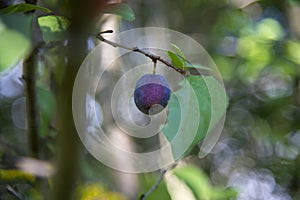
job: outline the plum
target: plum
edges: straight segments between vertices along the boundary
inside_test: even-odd
[[[153,74],[146,74],[141,77],[137,82],[136,87],[134,93],[134,101],[138,109],[145,114],[156,114],[160,112],[167,106],[171,91],[167,80],[163,75]]]

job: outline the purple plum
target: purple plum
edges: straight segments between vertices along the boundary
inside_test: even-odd
[[[134,100],[136,105],[139,110],[145,114],[156,114],[160,112],[167,106],[171,91],[167,80],[163,75],[151,74],[146,74],[141,77],[138,81],[134,92]]]

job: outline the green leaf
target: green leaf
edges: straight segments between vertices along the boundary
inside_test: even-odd
[[[175,44],[171,44],[171,45],[175,50],[179,56],[185,60],[186,60],[186,58],[184,54],[180,48],[176,45]]]
[[[182,81],[182,88],[172,94],[169,102],[168,111],[168,123],[163,127],[162,131],[171,145],[173,156],[176,161],[188,153],[190,149],[200,142],[218,122],[225,112],[227,104],[227,97],[224,88],[216,79],[212,77],[191,76]]]
[[[299,65],[300,63],[300,42],[296,41],[295,41],[290,40],[286,42],[286,54],[287,58],[296,63]]]
[[[41,124],[41,136],[43,137],[47,135],[48,135],[48,133],[49,127],[56,110],[56,103],[55,98],[51,91],[45,89],[41,87],[37,87],[37,93],[38,105],[40,110]]]
[[[199,107],[197,98],[193,89],[187,80],[183,80],[181,89],[172,94],[169,101],[168,112],[168,119],[167,124],[163,127],[162,131],[166,138],[170,143],[172,150],[173,156],[175,160],[180,160],[188,150],[192,144],[195,137],[196,137],[199,124],[200,113],[199,112]]]
[[[200,64],[191,64],[189,63],[184,67],[189,68],[195,68],[197,69],[210,71],[212,70],[208,67],[204,66]]]
[[[0,44],[1,42],[0,49],[0,71],[2,71],[17,64],[18,61],[27,56],[30,51],[31,47],[31,44],[29,40],[21,34],[15,31],[7,30],[0,32]]]
[[[230,200],[232,199],[236,199],[236,198],[238,194],[238,192],[233,188],[228,188],[224,189],[220,188],[216,188],[210,193],[212,197],[212,199],[218,200],[222,200],[226,199]]]
[[[16,4],[12,5],[0,10],[0,14],[9,14],[21,12],[26,12],[34,10],[38,10],[48,13],[52,13],[50,12],[52,11],[47,8],[30,4],[22,3],[18,4]]]
[[[256,33],[260,40],[268,41],[276,41],[281,40],[284,36],[284,32],[283,28],[278,21],[271,18],[265,18],[258,23],[256,27]]]
[[[135,15],[133,11],[127,4],[121,3],[112,3],[114,4],[109,4],[104,12],[107,13],[114,14],[122,17],[124,20],[131,21],[135,20]]]
[[[178,68],[182,69],[184,66],[184,61],[175,53],[171,51],[168,51],[168,54],[171,60],[173,65],[174,65]]]
[[[231,189],[225,189],[217,187],[212,186],[208,177],[201,169],[195,166],[190,165],[183,167],[175,169],[171,171],[180,179],[186,183],[193,192],[197,198],[197,199],[214,200],[223,200],[232,198],[236,197],[237,193],[237,192]]]
[[[31,39],[31,32],[29,28],[32,24],[32,16],[24,16],[8,15],[6,16],[1,16],[0,19],[0,72],[14,66],[22,59],[28,56],[31,51],[32,46]]]
[[[35,177],[31,174],[24,172],[20,170],[12,169],[0,169],[0,180],[3,181],[15,181],[26,180],[31,182],[35,182]]]
[[[191,166],[180,167],[182,168],[177,168],[171,171],[177,176],[177,177],[185,182],[192,190],[198,199],[210,199],[209,196],[211,189],[210,181],[204,172],[199,169],[195,166],[189,165]]]
[[[168,51],[168,54],[171,59],[173,64],[177,67],[181,69],[185,69],[187,63],[188,63],[185,56],[183,52],[177,45],[173,44],[170,45],[173,47],[176,52],[177,53],[170,51]]]
[[[50,42],[59,41],[66,39],[67,29],[68,28],[70,23],[68,19],[64,17],[60,16],[43,16],[38,18],[38,24],[42,32],[44,41],[46,42]]]

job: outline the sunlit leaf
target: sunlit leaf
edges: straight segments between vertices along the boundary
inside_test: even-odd
[[[271,57],[271,50],[272,46],[267,43],[264,43],[259,40],[256,36],[251,36],[253,35],[249,36],[241,37],[238,41],[238,48],[237,50],[238,54],[250,61],[253,62],[255,62],[261,64],[266,64],[270,61]]]
[[[106,10],[103,12],[107,13],[114,14],[122,17],[124,20],[131,21],[135,20],[135,15],[132,9],[127,4],[121,3],[115,3],[111,4],[108,4]]]
[[[174,169],[172,171],[175,175],[186,183],[190,188],[198,199],[203,199],[220,200],[224,200],[236,197],[237,194],[235,190],[229,189],[224,189],[212,186],[208,177],[201,169],[196,167],[196,166],[189,165],[184,167]]]
[[[171,171],[175,174],[175,175],[181,179],[191,188],[194,193],[198,198],[199,199],[209,199],[211,188],[210,182],[208,178],[203,171],[194,166],[184,166],[186,167],[177,168]]]
[[[60,16],[43,16],[38,18],[38,24],[42,32],[44,41],[47,42],[60,41],[66,39],[66,34],[67,28],[68,28],[70,23],[68,19],[64,17]]]
[[[2,16],[0,19],[0,72],[8,68],[16,65],[20,60],[25,58],[30,53],[32,45],[30,40],[31,34],[29,27],[31,27],[32,21],[31,15],[27,17],[23,17],[12,15],[7,16]]]
[[[91,182],[91,183],[85,185],[81,185],[78,189],[79,196],[80,197],[75,199],[86,200],[99,199],[99,200],[103,199],[120,200],[126,200],[127,198],[123,195],[120,193],[112,191],[110,191],[106,188],[100,183],[95,182]]]
[[[257,24],[257,33],[259,38],[263,40],[277,40],[281,39],[284,35],[283,29],[278,21],[275,20],[270,18],[265,18],[267,19],[264,19]]]
[[[0,181],[16,181],[25,180],[33,182],[35,181],[35,177],[31,174],[18,170],[14,169],[0,169]]]
[[[165,174],[164,180],[165,184],[166,182],[167,190],[172,200],[183,200],[181,199],[188,200],[197,200],[196,196],[195,195],[191,189],[180,179],[170,171],[169,172]]]
[[[225,112],[227,104],[227,99],[224,88],[217,80],[212,77],[191,76],[182,81],[182,88],[172,94],[169,102],[168,111],[168,120],[166,126],[164,126],[162,131],[171,145],[174,158],[176,160],[183,156],[194,146],[199,143],[220,119]]]
[[[171,59],[173,65],[174,65],[178,68],[182,69],[184,66],[184,62],[178,55],[171,51],[168,51],[168,54]]]
[[[294,62],[298,64],[300,64],[300,41],[288,41],[286,45],[287,57]]]
[[[0,32],[0,44],[1,42],[0,49],[0,71],[2,71],[8,68],[13,66],[18,63],[18,61],[25,57],[29,52],[31,48],[31,44],[30,41],[21,34],[15,31],[7,30]]]
[[[35,5],[23,3],[19,4],[16,4],[12,5],[0,10],[0,14],[9,14],[21,12],[26,12],[34,10],[38,10],[48,13],[52,13],[50,12],[52,11],[47,8]]]

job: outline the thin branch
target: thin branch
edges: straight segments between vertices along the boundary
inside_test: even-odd
[[[44,43],[39,43],[34,49],[31,54],[23,63],[23,77],[22,77],[25,83],[26,106],[27,124],[28,128],[27,133],[28,131],[28,137],[29,151],[31,156],[35,158],[38,158],[39,147],[38,146],[39,119],[38,114],[37,96],[36,83],[36,59],[35,59],[38,52],[38,51],[43,44]]]
[[[141,195],[139,199],[140,200],[145,200],[158,188],[160,184],[163,180],[164,176],[168,170],[172,169],[178,164],[176,163],[175,163],[169,167],[162,170],[160,174],[159,178],[156,182],[146,193]]]
[[[31,53],[27,59],[23,63],[23,73],[22,77],[25,83],[26,108],[27,125],[28,127],[27,131],[28,137],[29,152],[32,157],[38,158],[39,150],[38,138],[39,130],[39,122],[38,107],[37,100],[36,77],[36,58],[37,54],[40,49],[44,44],[44,42],[38,42],[37,37],[37,33],[34,31],[33,39],[34,47]],[[37,4],[38,0],[25,0],[25,3],[35,5]],[[33,28],[37,28],[37,18],[34,18],[33,24]],[[26,13],[35,13],[35,9]]]
[[[105,39],[101,34],[106,33],[112,33],[112,30],[106,30],[108,31],[104,31],[97,34],[96,36],[99,40],[108,44],[114,47],[117,47],[140,53],[147,57],[149,57],[155,64],[158,60],[159,61],[169,67],[176,71],[184,76],[188,76],[188,74],[186,70],[178,68],[174,65],[166,60],[157,55],[145,51],[137,47],[130,47],[113,42]]]
[[[7,191],[17,198],[17,199],[22,200],[24,200],[23,195],[16,191],[12,186],[8,185],[6,187]]]

